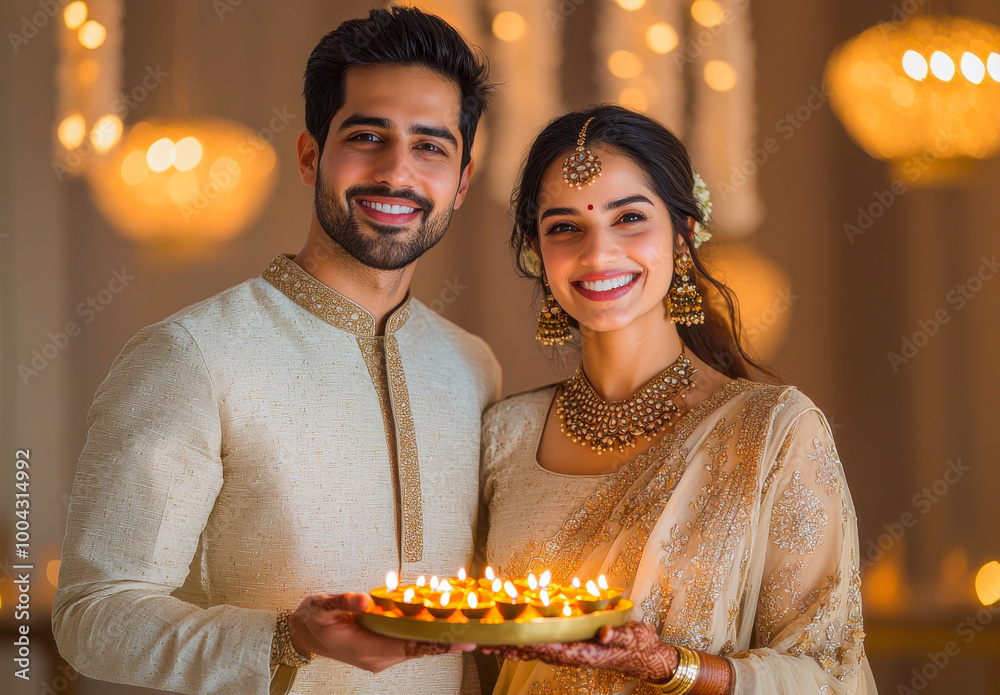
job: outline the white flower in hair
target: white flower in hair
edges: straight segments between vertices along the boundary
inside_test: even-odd
[[[712,209],[711,195],[703,179],[697,172],[693,172],[694,183],[693,194],[702,214],[702,218],[707,221]],[[711,238],[711,233],[707,231],[704,225],[700,222],[696,222],[693,234],[693,241],[696,249]]]
[[[530,276],[535,277],[541,277],[542,273],[542,264],[540,258],[531,246],[526,240],[522,240],[520,255],[521,265]]]

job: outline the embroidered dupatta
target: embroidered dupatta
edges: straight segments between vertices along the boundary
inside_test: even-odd
[[[551,570],[555,581],[568,584],[572,577],[604,574],[636,604],[632,617],[656,628],[665,641],[734,658],[738,692],[875,693],[863,651],[856,520],[829,429],[821,413],[795,389],[761,385],[741,379],[731,382],[685,414],[662,440],[601,482],[585,501],[568,515],[558,532],[544,542],[535,538],[510,558],[488,558],[505,573],[514,575]],[[495,693],[534,695],[571,692],[604,693],[645,693],[653,689],[613,671],[556,668],[537,662],[505,663]]]

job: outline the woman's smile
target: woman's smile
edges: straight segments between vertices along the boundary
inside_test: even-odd
[[[584,298],[593,301],[610,301],[620,298],[632,290],[638,283],[641,273],[635,272],[610,271],[602,273],[593,273],[573,281],[569,284]]]

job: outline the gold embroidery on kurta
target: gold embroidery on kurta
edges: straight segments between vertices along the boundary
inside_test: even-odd
[[[423,510],[416,436],[404,371],[395,332],[405,324],[410,312],[410,296],[387,318],[385,336],[376,335],[375,318],[366,310],[310,275],[290,258],[279,254],[262,274],[264,279],[303,308],[322,320],[355,336],[376,392],[381,408],[389,455],[395,470],[394,486],[399,502],[401,520],[399,534],[403,562],[416,562],[422,559],[423,541]]]

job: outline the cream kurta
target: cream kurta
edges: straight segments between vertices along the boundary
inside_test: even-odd
[[[360,591],[382,584],[388,569],[427,574],[451,573],[470,561],[476,512],[481,413],[498,395],[499,368],[488,346],[415,301],[408,301],[388,319],[385,337],[375,337],[373,317],[281,256],[263,274],[139,332],[124,348],[99,389],[88,418],[89,432],[73,489],[52,622],[60,651],[75,668],[90,677],[188,693],[268,693],[271,640],[278,608],[294,608],[308,593]],[[462,684],[461,654],[409,661],[376,675],[322,657],[300,670],[293,693],[458,693]]]
[[[537,464],[536,451],[554,391],[551,387],[508,398],[490,409],[484,419],[483,494],[490,524],[485,559],[503,574],[518,575],[552,569],[553,579],[566,584],[573,576],[607,575],[636,605],[631,616],[656,628],[665,641],[733,658],[736,670],[736,694],[831,694],[875,695],[875,685],[864,655],[856,519],[851,499],[826,419],[805,396],[796,390],[736,380],[682,416],[671,433],[612,475],[576,476],[551,473]],[[550,667],[538,662],[506,662],[495,693],[530,695],[653,692],[650,687],[612,672]]]

